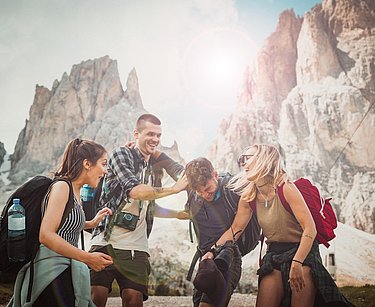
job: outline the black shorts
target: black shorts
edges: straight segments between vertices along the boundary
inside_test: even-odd
[[[132,252],[128,250],[124,250],[114,249],[115,255],[111,254],[114,252],[108,252],[105,247],[97,248],[99,247],[94,247],[89,251],[98,251],[112,255],[114,263],[98,273],[90,269],[91,285],[94,286],[102,286],[108,288],[111,293],[113,281],[115,278],[120,288],[120,296],[123,289],[133,289],[142,293],[144,301],[148,299],[148,283],[151,270],[148,253],[140,251],[134,251],[134,255],[132,257]]]

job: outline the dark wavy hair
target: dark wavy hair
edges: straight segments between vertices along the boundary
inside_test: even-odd
[[[106,153],[106,149],[101,145],[92,141],[88,140],[84,140],[77,138],[70,141],[65,149],[62,161],[55,175],[57,177],[64,177],[70,180],[74,180],[79,177],[82,172],[83,168],[83,164],[82,162],[86,159],[93,164],[96,164],[99,159]]]
[[[186,165],[185,172],[190,188],[196,191],[198,189],[206,185],[208,181],[214,177],[214,173],[215,171],[211,162],[207,159],[203,157],[199,157],[191,161]]]

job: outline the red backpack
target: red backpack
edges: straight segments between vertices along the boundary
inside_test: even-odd
[[[315,223],[317,232],[316,239],[320,244],[324,244],[327,248],[331,245],[327,242],[335,238],[334,230],[337,226],[337,219],[333,209],[330,203],[331,198],[325,199],[321,197],[318,188],[311,183],[308,179],[304,178],[298,178],[294,183],[302,195],[310,211],[312,216]],[[284,196],[283,191],[283,184],[277,188],[277,192],[281,202],[286,210],[293,215],[293,213],[289,205]],[[251,201],[250,206],[255,214],[256,212],[256,205],[255,201]]]

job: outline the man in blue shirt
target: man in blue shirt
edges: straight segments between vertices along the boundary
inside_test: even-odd
[[[187,164],[185,171],[190,190],[187,205],[197,238],[198,242],[198,250],[201,257],[205,258],[214,259],[226,282],[223,291],[212,291],[216,293],[206,293],[201,289],[213,288],[215,287],[206,287],[205,282],[213,283],[217,282],[210,277],[205,278],[203,274],[199,274],[200,280],[197,284],[204,284],[200,289],[195,288],[193,298],[194,306],[227,306],[232,294],[238,283],[241,275],[241,267],[242,263],[241,256],[246,254],[256,246],[259,240],[260,234],[260,228],[256,218],[252,219],[241,237],[244,240],[236,242],[228,242],[223,246],[212,248],[221,236],[231,225],[236,214],[239,198],[233,191],[229,190],[226,186],[232,175],[219,176],[213,167],[210,161],[202,157],[193,160]],[[195,263],[190,268],[190,274]],[[221,265],[224,261],[225,265]],[[222,292],[221,296],[218,292]]]

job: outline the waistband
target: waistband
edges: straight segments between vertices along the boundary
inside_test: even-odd
[[[287,251],[293,248],[298,247],[300,243],[282,242],[273,242],[269,244],[268,243],[267,251],[270,252],[282,253]]]

